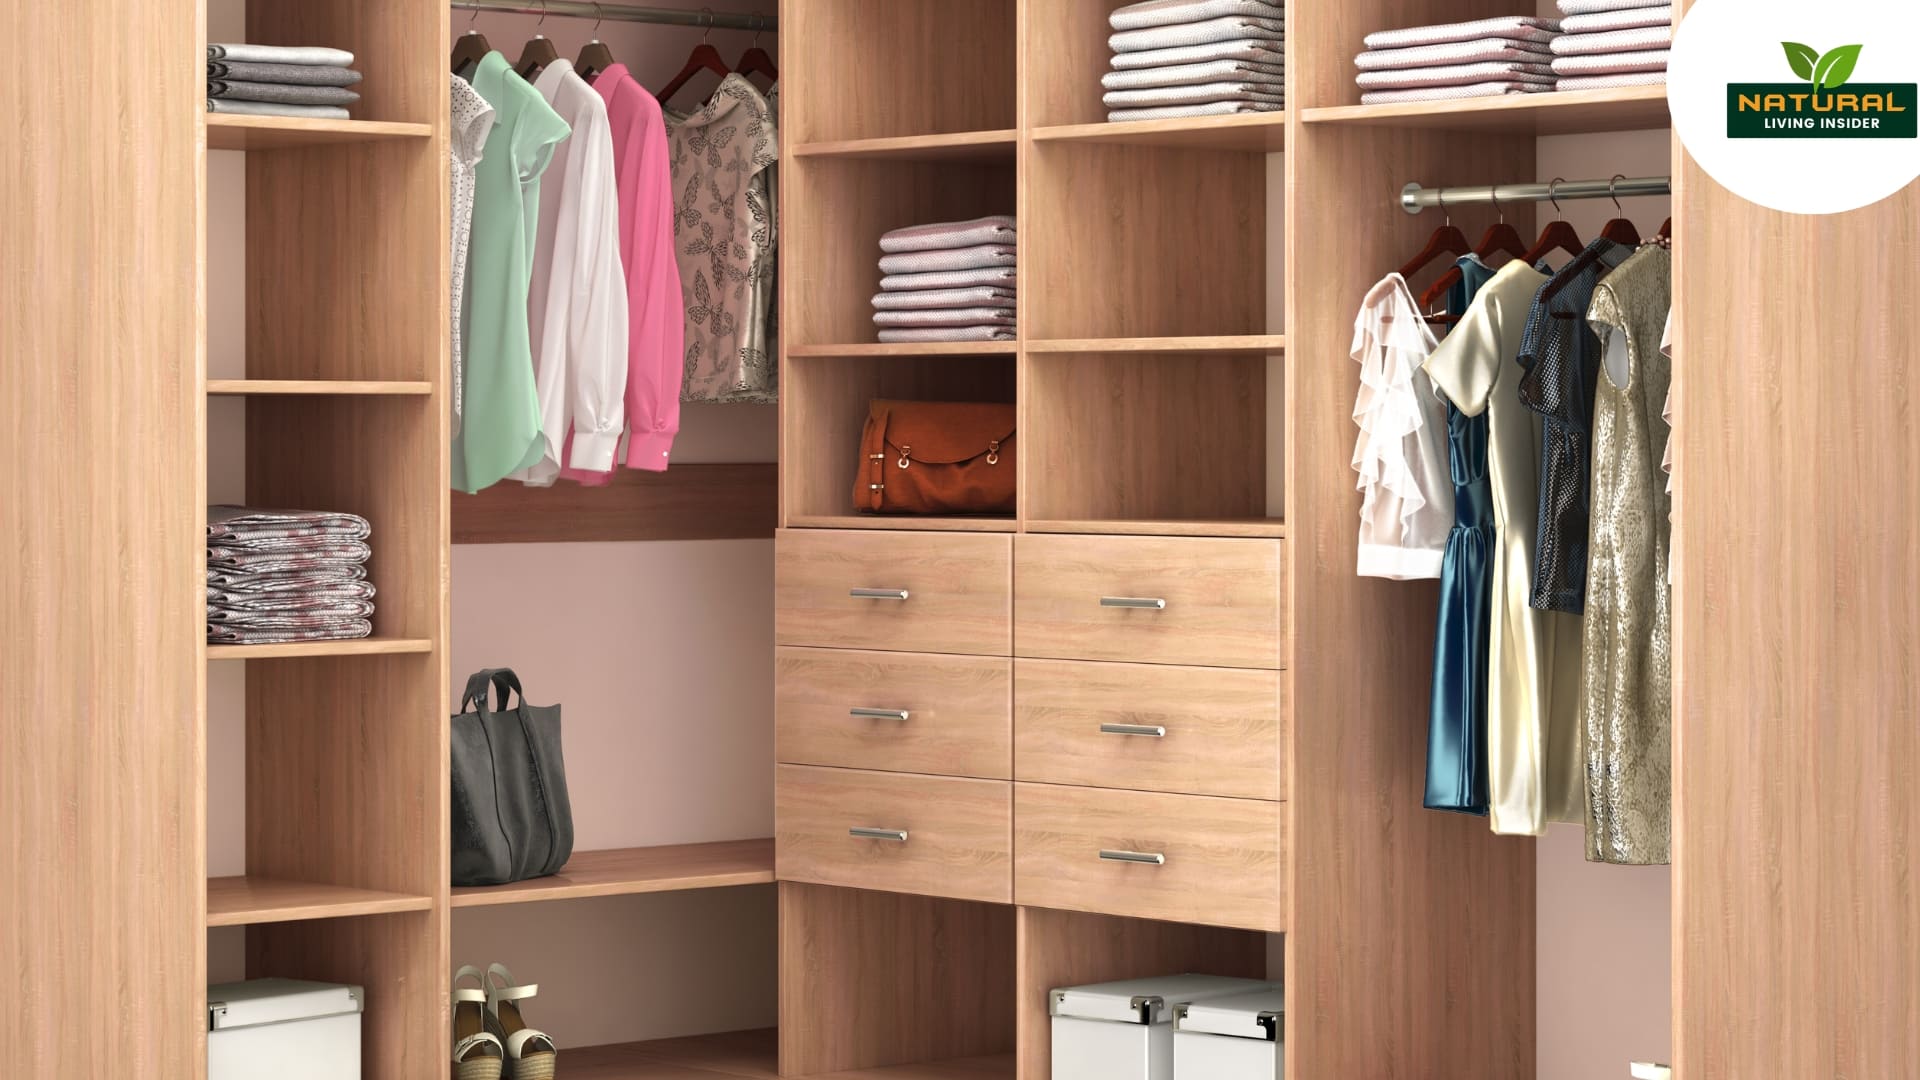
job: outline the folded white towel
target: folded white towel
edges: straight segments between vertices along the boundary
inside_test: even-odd
[[[1103,95],[1103,104],[1112,109],[1145,108],[1230,101],[1261,102],[1284,106],[1284,96],[1279,85],[1244,83],[1217,83],[1186,86],[1110,91]]]
[[[1497,61],[1471,64],[1361,72],[1355,80],[1363,90],[1409,89],[1424,87],[1468,85],[1485,82],[1508,81],[1518,82],[1539,81],[1551,82],[1554,78],[1553,68],[1547,64]]]
[[[972,247],[944,250],[905,252],[883,255],[879,261],[879,269],[886,275],[974,270],[991,267],[1013,266],[1017,264],[1017,253],[1015,247],[999,244],[987,244]]]
[[[1284,105],[1276,103],[1240,101],[1227,101],[1201,104],[1110,110],[1107,117],[1110,122],[1122,122],[1179,119],[1209,116],[1249,114],[1281,111]]]
[[[1556,89],[1562,92],[1595,89],[1607,89],[1653,85],[1664,85],[1667,81],[1666,69],[1662,70],[1587,76],[1576,76],[1561,78]]]
[[[1566,35],[1593,33],[1650,26],[1671,25],[1673,20],[1673,8],[1669,6],[1631,8],[1571,16],[1562,20],[1562,30]]]
[[[1649,0],[1557,0],[1557,6],[1563,16],[1569,16],[1644,7],[1649,6]]]
[[[1277,66],[1284,65],[1284,44],[1282,40],[1238,39],[1199,45],[1165,48],[1115,54],[1110,61],[1113,71],[1125,71],[1227,60],[1240,60]]]
[[[977,286],[969,288],[880,292],[871,299],[875,310],[892,310],[896,311],[990,307],[1015,308],[1017,293],[1011,288],[988,286]]]
[[[1186,23],[1121,32],[1111,35],[1108,40],[1109,46],[1115,52],[1143,51],[1248,39],[1284,41],[1284,22],[1248,16],[1233,16],[1194,23]]]
[[[1365,37],[1364,44],[1367,49],[1394,49],[1491,38],[1535,42],[1550,42],[1561,30],[1557,20],[1515,15],[1452,23],[1375,32]]]
[[[1635,73],[1667,70],[1671,50],[1660,49],[1634,52],[1609,53],[1586,56],[1565,56],[1556,58],[1551,65],[1556,75],[1563,76],[1561,88],[1566,89],[1564,77]]]
[[[1674,29],[1669,24],[1631,29],[1587,34],[1565,35],[1555,40],[1551,47],[1556,56],[1594,55],[1670,48]]]
[[[1009,215],[995,215],[963,221],[923,224],[892,230],[884,234],[879,243],[884,253],[901,253],[962,248],[987,244],[1014,245],[1017,238],[1016,219]]]
[[[1266,0],[1144,0],[1116,9],[1109,17],[1110,26],[1117,31],[1140,29],[1173,24],[1189,23],[1229,16],[1251,16],[1280,20],[1284,18],[1284,5]]]
[[[1374,91],[1362,94],[1362,104],[1371,105],[1378,104],[1411,103],[1550,92],[1554,89],[1554,84],[1531,82],[1527,83],[1506,81],[1460,86],[1399,90]]]
[[[875,311],[874,321],[877,326],[896,328],[916,328],[959,327],[995,325],[1013,325],[1017,319],[1012,308],[983,307],[979,308],[890,311]]]
[[[880,343],[931,343],[1012,341],[1018,339],[1014,328],[998,326],[975,326],[977,327],[942,328],[882,329],[877,332]]]
[[[895,274],[882,277],[880,289],[887,292],[929,290],[943,290],[986,286],[1013,289],[1017,278],[1017,270],[1012,266],[998,266],[981,269],[953,271]]]
[[[1284,85],[1284,67],[1238,60],[1222,60],[1203,63],[1109,72],[1101,78],[1103,89],[1122,90],[1193,85],[1220,82],[1261,83],[1279,87]]]
[[[1499,61],[1515,61],[1535,63],[1549,63],[1553,54],[1548,45],[1512,41],[1498,38],[1476,40],[1389,50],[1375,50],[1357,54],[1355,64],[1362,71],[1407,69]]]

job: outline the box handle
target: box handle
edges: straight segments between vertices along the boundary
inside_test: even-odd
[[[890,719],[904,722],[910,719],[910,710],[877,708],[855,707],[849,710],[850,716],[858,718],[879,719]]]
[[[1119,723],[1103,723],[1098,726],[1101,733],[1129,736],[1142,736],[1156,738],[1165,738],[1168,730],[1163,726],[1154,725]]]
[[[905,589],[854,588],[849,591],[850,598],[862,599],[905,601],[909,599],[909,591]]]
[[[1103,860],[1154,865],[1164,865],[1166,858],[1163,853],[1105,849],[1099,851],[1099,858]]]
[[[1167,606],[1167,601],[1162,598],[1107,596],[1102,596],[1099,602],[1101,607],[1110,608],[1157,610],[1164,610]]]
[[[893,841],[903,843],[908,840],[908,830],[868,827],[851,827],[849,831],[850,836],[858,838]]]

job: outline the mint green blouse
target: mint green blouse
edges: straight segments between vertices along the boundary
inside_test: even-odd
[[[539,460],[544,446],[529,336],[528,301],[542,177],[556,145],[570,135],[570,128],[532,85],[515,73],[507,60],[496,50],[480,60],[470,84],[495,111],[496,118],[475,171],[473,212],[462,320],[465,361],[461,431],[452,444],[452,487],[474,493]]]

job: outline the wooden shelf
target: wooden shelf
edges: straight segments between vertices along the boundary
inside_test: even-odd
[[[1019,346],[1016,341],[996,342],[888,343],[869,343],[805,346],[788,346],[787,355],[793,358],[827,357],[831,358],[977,356],[999,356],[1016,354]]]
[[[1030,137],[1037,143],[1074,143],[1145,146],[1276,154],[1285,150],[1286,115],[1285,111],[1227,116],[1120,122],[1106,122],[1036,127]]]
[[[1396,127],[1541,136],[1666,128],[1671,124],[1664,86],[1653,86],[1516,95],[1493,98],[1367,106],[1345,106],[1304,110],[1304,123]]]
[[[431,910],[433,903],[432,897],[309,883],[240,876],[208,879],[207,886],[207,927],[218,927],[385,914]]]
[[[451,906],[459,908],[620,895],[691,890],[769,883],[774,882],[774,844],[771,838],[750,840],[576,852],[558,875],[493,887],[464,887],[452,889]]]
[[[773,1029],[759,1030],[567,1050],[566,1074],[570,1080],[742,1080],[778,1080],[778,1033]],[[1016,1064],[1012,1054],[976,1058],[816,1074],[810,1080],[1013,1080]]]
[[[424,381],[302,380],[216,379],[208,379],[205,391],[212,396],[291,395],[384,396],[431,395],[432,383]]]
[[[778,520],[777,466],[771,463],[675,465],[663,473],[621,468],[609,485],[594,487],[563,481],[544,488],[503,482],[474,495],[456,492],[451,495],[451,532],[453,544],[648,541],[771,538]]]
[[[1216,519],[1094,520],[1033,520],[1026,523],[1026,531],[1033,533],[1053,533],[1164,536],[1284,538],[1286,534],[1284,521],[1274,518],[1224,518]]]
[[[244,151],[298,148],[331,144],[418,139],[427,140],[434,134],[432,125],[417,123],[222,114],[209,114],[205,117],[207,149]]]
[[[1024,347],[1028,353],[1187,353],[1272,354],[1285,352],[1286,335],[1235,335],[1229,336],[1087,339],[1056,339],[1028,341]]]
[[[861,514],[824,515],[791,515],[786,523],[789,528],[862,529],[876,530],[984,532],[1009,533],[1019,531],[1018,521],[1011,517],[872,515]]]
[[[272,644],[248,645],[206,645],[206,655],[209,660],[254,660],[333,656],[391,655],[429,653],[432,649],[432,641],[422,638],[393,638],[376,636],[367,638],[327,641],[302,641]]]
[[[797,157],[894,160],[920,162],[1012,163],[1018,142],[1018,132],[1012,129],[928,135],[805,143],[793,147],[792,154]]]

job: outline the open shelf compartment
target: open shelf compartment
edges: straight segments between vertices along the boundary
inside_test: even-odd
[[[788,82],[805,93],[783,101],[781,140],[792,145],[1006,130],[1016,128],[1015,0],[809,0],[791,9],[781,28],[782,62]]]
[[[559,874],[494,887],[457,887],[452,890],[451,906],[460,908],[773,883],[773,841],[769,838],[746,840],[576,852]]]

